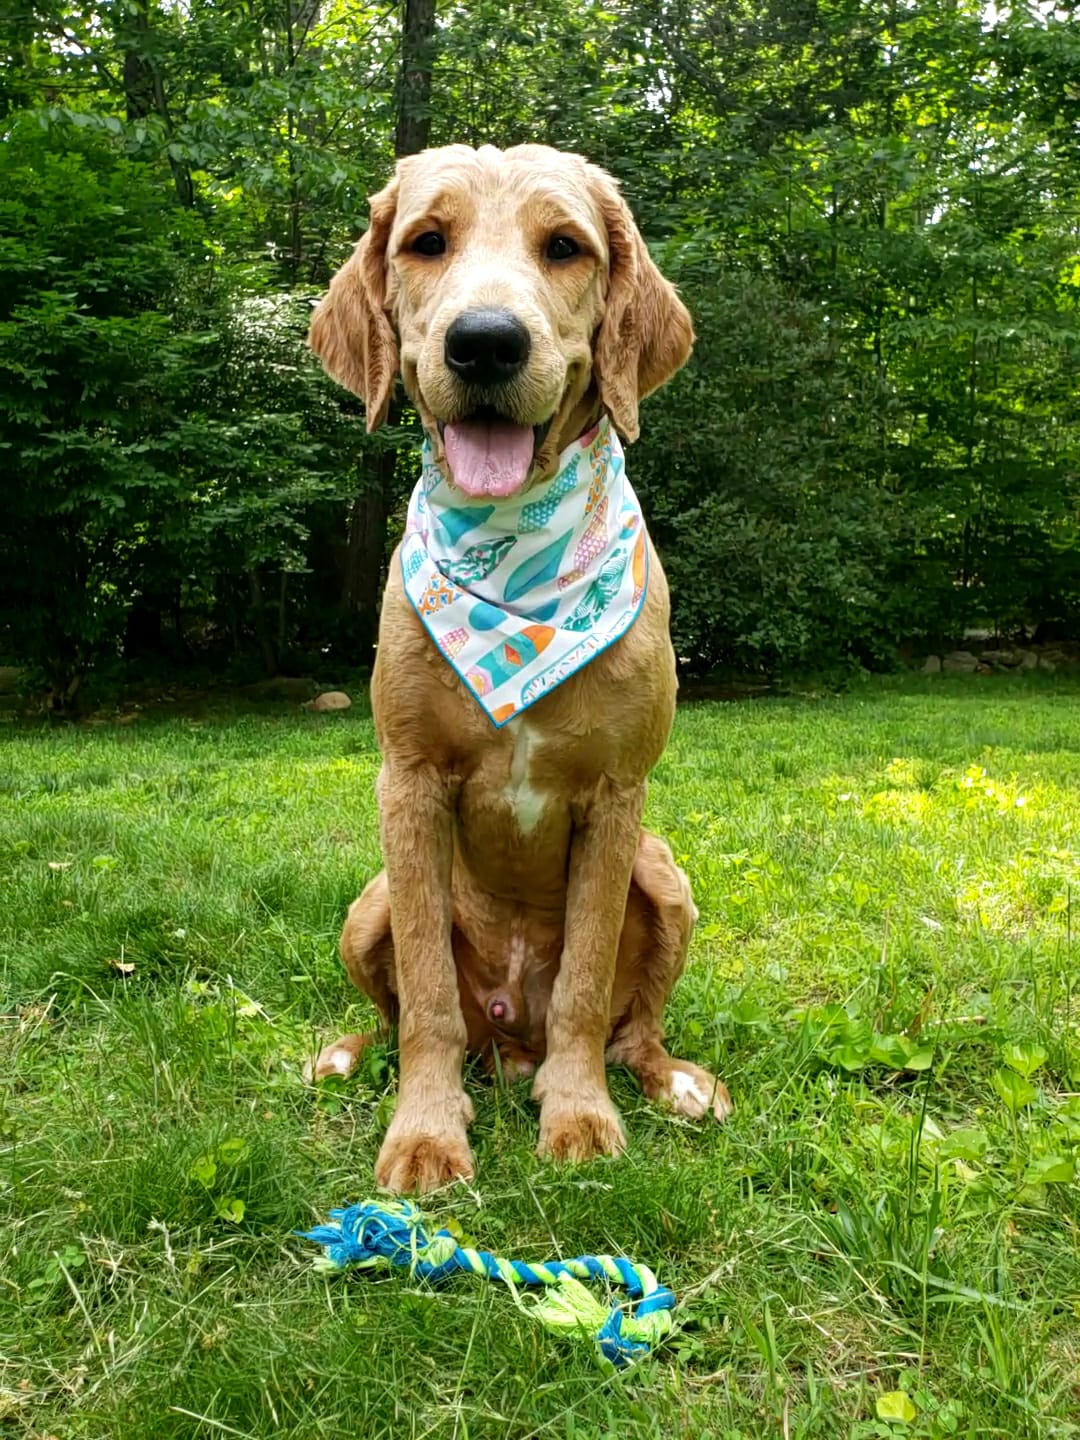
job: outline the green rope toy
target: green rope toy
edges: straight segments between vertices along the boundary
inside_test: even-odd
[[[647,1355],[673,1328],[674,1293],[659,1284],[650,1269],[620,1257],[588,1255],[536,1265],[497,1257],[488,1252],[460,1246],[446,1228],[429,1235],[422,1213],[410,1202],[368,1202],[330,1211],[331,1223],[297,1234],[322,1246],[325,1253],[314,1262],[323,1271],[340,1272],[350,1268],[373,1270],[402,1266],[423,1280],[436,1283],[462,1272],[505,1282],[521,1307],[529,1310],[546,1328],[558,1332],[582,1332],[593,1335],[603,1355],[618,1367]],[[614,1302],[607,1310],[580,1281],[602,1278],[624,1288],[637,1305],[631,1315]],[[526,1302],[516,1294],[517,1286],[548,1287],[545,1295]]]

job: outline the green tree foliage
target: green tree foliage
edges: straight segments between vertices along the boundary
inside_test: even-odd
[[[68,694],[91,659],[107,651],[122,628],[142,549],[160,511],[176,498],[175,454],[184,428],[198,346],[172,324],[185,264],[196,259],[197,239],[181,214],[165,201],[157,175],[124,159],[93,128],[44,129],[25,119],[10,131],[0,153],[0,394],[7,476],[0,541],[0,611],[23,653],[46,664],[55,683]]]
[[[1080,624],[1080,238],[1080,42],[1074,12],[1006,4],[988,15],[974,0],[764,0],[477,4],[427,4],[346,7],[337,0],[278,0],[169,7],[147,0],[96,8],[0,0],[5,65],[0,68],[0,441],[10,477],[0,528],[0,647],[42,666],[60,694],[103,659],[196,645],[274,665],[316,647],[362,663],[369,650],[381,572],[415,466],[415,419],[403,411],[393,431],[367,438],[352,399],[326,382],[303,348],[308,308],[366,223],[366,201],[400,154],[423,143],[543,140],[585,152],[617,174],[663,267],[686,290],[700,337],[692,365],[649,407],[631,468],[672,578],[677,647],[688,665],[787,668],[846,659],[884,664],[902,638],[957,636],[966,625]]]
[[[684,662],[757,666],[800,665],[810,656],[834,658],[851,652],[868,662],[884,660],[890,635],[905,633],[917,617],[898,611],[909,597],[897,597],[888,616],[881,611],[888,568],[911,544],[889,483],[885,440],[892,400],[878,376],[846,357],[816,304],[792,295],[773,279],[686,261],[685,296],[695,313],[699,334],[696,362],[673,383],[663,403],[654,403],[632,462],[654,537],[664,554],[673,597],[673,628]]]

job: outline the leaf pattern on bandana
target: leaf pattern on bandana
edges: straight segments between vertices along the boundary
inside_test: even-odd
[[[573,631],[587,630],[604,611],[618,592],[627,564],[627,552],[621,549],[614,552],[602,567],[577,606],[562,622],[562,628]]]
[[[495,570],[509,551],[518,542],[514,536],[505,536],[489,542],[481,542],[470,547],[460,559],[443,567],[443,574],[459,587],[466,588],[484,579]]]

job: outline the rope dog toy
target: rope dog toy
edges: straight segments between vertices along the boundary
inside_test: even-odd
[[[421,1279],[435,1284],[461,1272],[505,1282],[517,1303],[552,1331],[593,1334],[602,1354],[616,1366],[624,1366],[650,1353],[673,1328],[674,1293],[660,1284],[650,1269],[619,1257],[592,1255],[537,1264],[509,1260],[481,1250],[461,1246],[447,1228],[429,1234],[423,1214],[409,1201],[367,1202],[329,1211],[332,1223],[296,1234],[323,1247],[325,1253],[314,1261],[316,1268],[331,1274],[353,1268],[372,1271],[400,1266]],[[630,1314],[614,1302],[607,1310],[581,1282],[587,1279],[604,1279],[624,1288],[637,1307]],[[548,1287],[542,1297],[518,1297],[517,1286]]]

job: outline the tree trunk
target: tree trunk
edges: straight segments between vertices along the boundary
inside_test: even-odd
[[[173,130],[160,69],[152,56],[149,0],[134,0],[118,35],[124,50],[124,87],[126,112],[129,121],[144,119],[156,113],[162,122],[167,140],[172,138]],[[168,158],[178,199],[186,207],[194,204],[194,191],[190,170],[170,153]]]
[[[285,652],[287,631],[287,592],[288,572],[283,569],[280,573],[277,612],[277,630],[276,651],[279,663]]]
[[[395,458],[394,451],[383,451],[377,456],[371,483],[354,499],[349,519],[349,531],[342,599],[347,610],[355,619],[354,633],[359,650],[366,659],[374,648],[377,636],[378,607],[383,581],[387,525],[387,500],[392,488]]]
[[[435,22],[435,0],[404,0],[402,8],[402,47],[397,89],[397,116],[395,138],[395,153],[398,158],[420,152],[428,146],[430,134],[430,105],[433,73]]]
[[[376,456],[369,485],[354,500],[349,519],[349,538],[343,589],[343,603],[358,621],[358,646],[365,660],[376,642],[378,602],[382,584],[387,537],[387,518],[396,459],[394,452],[386,449]],[[397,115],[394,152],[398,158],[425,150],[430,138],[430,108],[434,58],[435,0],[403,0],[401,56],[397,88]],[[395,400],[390,406],[388,424],[399,423],[400,409]]]
[[[266,674],[271,678],[278,673],[278,659],[268,627],[263,593],[260,578],[256,569],[252,568],[248,572],[248,576],[252,618]]]
[[[127,35],[127,46],[124,56],[124,84],[126,112],[129,122],[145,118],[151,114],[154,107],[154,82],[151,64],[142,51],[140,43],[149,34],[149,20],[144,8],[140,8],[132,18]]]
[[[288,244],[292,285],[298,282],[304,259],[304,204],[295,157],[297,144],[313,141],[317,131],[318,114],[301,112],[298,116],[290,112],[286,118],[286,151],[289,176]],[[299,0],[295,8],[290,0],[286,7],[286,45],[289,71],[293,70],[303,53],[309,63],[318,62],[319,47],[306,45],[308,37],[320,18],[321,0]]]

